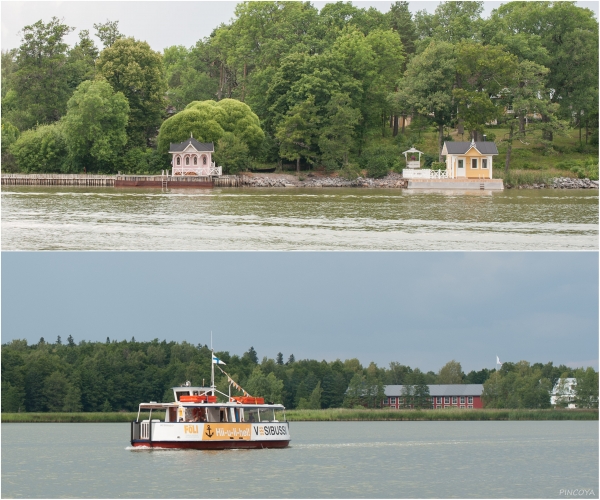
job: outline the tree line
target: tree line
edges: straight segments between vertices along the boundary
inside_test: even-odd
[[[211,354],[207,345],[152,340],[148,342],[107,340],[102,342],[75,341],[70,335],[64,343],[59,335],[54,344],[41,338],[37,344],[29,344],[24,340],[15,340],[2,345],[1,406],[3,412],[112,411],[136,411],[140,402],[157,401],[168,402],[173,400],[172,388],[188,381],[195,386],[210,386]],[[372,362],[364,366],[356,359],[328,361],[298,360],[291,353],[286,360],[281,352],[274,358],[264,357],[260,360],[255,349],[251,347],[242,356],[224,351],[215,354],[227,364],[223,368],[233,380],[252,395],[283,404],[288,408],[380,407],[384,398],[383,385],[404,385],[414,407],[427,407],[427,384],[474,383],[484,384],[484,400],[487,406],[505,408],[533,408],[549,406],[548,389],[562,377],[592,377],[582,387],[592,387],[595,375],[595,403],[597,408],[598,374],[594,370],[576,371],[563,365],[518,363],[505,363],[500,371],[485,369],[464,373],[459,362],[451,360],[437,372],[425,371],[392,361],[388,367],[380,367]],[[229,384],[226,376],[215,367],[215,382],[218,390],[229,395]],[[241,395],[233,389],[232,395]]]
[[[30,172],[104,172],[153,173],[169,166],[166,144],[185,140],[192,131],[198,140],[216,142],[216,159],[229,173],[248,168],[252,164],[294,162],[297,168],[313,166],[350,173],[360,167],[377,177],[398,166],[400,151],[416,142],[416,134],[433,126],[437,129],[440,149],[425,162],[441,161],[441,146],[451,126],[479,141],[489,124],[496,120],[508,127],[506,169],[510,161],[512,141],[522,140],[536,128],[542,130],[544,148],[552,153],[554,136],[573,126],[586,131],[597,145],[598,111],[598,24],[591,10],[577,7],[574,2],[509,2],[494,10],[488,18],[482,18],[483,1],[441,2],[432,15],[423,10],[412,15],[406,2],[399,1],[386,12],[342,2],[328,4],[319,10],[309,2],[247,2],[237,5],[234,18],[191,47],[171,46],[161,53],[119,31],[117,20],[93,25],[104,48],[97,49],[88,30],[79,31],[79,42],[68,48],[63,38],[74,29],[55,18],[24,27],[20,48],[2,52],[2,168]],[[409,134],[404,127],[406,117],[412,116]],[[227,99],[226,106],[214,106]]]

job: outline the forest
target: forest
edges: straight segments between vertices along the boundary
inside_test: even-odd
[[[54,344],[41,338],[37,344],[30,344],[25,340],[14,340],[1,346],[1,412],[85,412],[136,411],[140,402],[156,401],[163,402],[173,401],[172,387],[181,385],[187,381],[196,386],[210,386],[211,352],[207,345],[161,341],[139,342],[134,339],[118,341],[107,337],[105,342],[75,342],[71,334],[64,343],[59,335]],[[365,368],[358,359],[328,361],[296,360],[293,354],[259,358],[255,349],[251,347],[240,356],[223,350],[214,354],[227,365],[221,368],[237,383],[252,395],[283,404],[289,409],[305,409],[381,407],[384,385],[399,384],[410,387],[406,401],[416,408],[428,408],[428,384],[475,383],[484,385],[483,401],[486,408],[550,408],[550,390],[560,378],[577,377],[577,404],[581,407],[598,407],[598,373],[591,368],[574,369],[563,365],[555,366],[551,363],[505,362],[498,371],[485,368],[465,374],[459,361],[451,360],[436,372],[427,372],[393,361],[386,367],[378,367],[373,361]],[[215,382],[218,390],[229,395],[228,378],[215,366]],[[231,395],[242,395],[233,388]]]
[[[349,2],[329,3],[319,10],[309,2],[247,2],[238,4],[234,18],[191,47],[171,46],[160,52],[120,31],[117,20],[94,25],[98,48],[88,30],[79,30],[79,42],[70,48],[63,39],[75,29],[54,18],[23,27],[20,48],[2,52],[2,168],[4,172],[51,173],[158,173],[169,165],[168,144],[193,136],[202,142],[215,142],[215,160],[229,173],[274,166],[280,169],[312,169],[352,177],[362,171],[375,178],[403,167],[401,152],[413,145],[424,147],[426,137],[433,138],[424,163],[441,169],[441,144],[448,140],[497,140],[507,173],[511,163],[530,164],[525,156],[556,163],[581,175],[598,175],[598,23],[592,11],[568,2],[508,2],[482,18],[483,1],[441,2],[434,12],[410,12],[408,2],[394,2],[387,12],[355,7]],[[531,151],[517,155],[512,148],[531,144]]]

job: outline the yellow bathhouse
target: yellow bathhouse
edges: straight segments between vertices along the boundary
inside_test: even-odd
[[[453,179],[463,178],[470,179],[492,179],[492,157],[499,154],[495,142],[456,142],[450,141],[443,144],[442,155],[446,155],[446,169],[448,178]]]

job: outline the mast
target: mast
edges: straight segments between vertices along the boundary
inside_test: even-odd
[[[211,332],[211,382],[212,396],[215,396],[214,371],[214,352],[212,342],[212,330]]]

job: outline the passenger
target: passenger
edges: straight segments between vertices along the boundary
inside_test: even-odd
[[[254,414],[250,413],[249,416],[249,417],[248,421],[251,422],[255,422]]]

